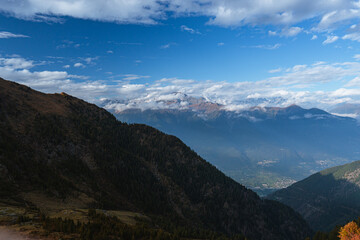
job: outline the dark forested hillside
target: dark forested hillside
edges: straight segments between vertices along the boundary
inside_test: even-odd
[[[341,225],[360,216],[360,161],[356,161],[352,163],[324,170],[294,184],[285,189],[280,190],[270,195],[269,198],[280,201],[292,207],[300,213],[308,222],[313,229],[317,230],[328,231],[337,225]]]
[[[161,217],[181,226],[195,226],[229,234],[240,233],[251,239],[303,239],[312,233],[303,219],[290,208],[274,201],[260,199],[256,194],[227,177],[181,142],[178,138],[164,134],[156,129],[143,125],[129,125],[117,121],[114,116],[102,109],[66,94],[44,94],[15,83],[0,79],[0,202],[8,204],[32,206],[42,209],[75,207],[128,210],[141,212],[150,216]]]

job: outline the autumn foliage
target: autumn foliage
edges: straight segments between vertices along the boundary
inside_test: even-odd
[[[360,240],[360,229],[358,225],[353,221],[341,228],[339,234],[339,238],[342,240]]]

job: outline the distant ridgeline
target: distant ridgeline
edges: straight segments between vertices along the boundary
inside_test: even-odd
[[[202,98],[195,98],[183,94],[176,93],[165,99],[152,99],[161,109],[142,109],[144,103],[108,100],[103,102],[102,106],[112,112],[121,121],[132,123],[143,123],[157,128],[164,132],[178,137],[203,157],[220,169],[228,176],[263,195],[275,190],[283,188],[314,173],[329,167],[343,164],[360,159],[360,129],[359,124],[355,119],[333,115],[320,109],[304,109],[295,105],[284,108],[272,107],[254,107],[240,111],[229,111],[223,106],[208,101]],[[247,104],[257,104],[256,100]]]
[[[324,170],[294,184],[285,189],[280,190],[267,197],[270,199],[277,200],[293,208],[301,214],[314,230],[328,231],[338,225],[342,225],[351,220],[355,219],[360,216],[360,161],[356,161],[352,163],[339,166]]]
[[[229,178],[199,156],[176,137],[168,135],[145,125],[127,124],[119,122],[113,115],[103,109],[66,94],[46,94],[35,91],[25,86],[0,79],[0,209],[0,217],[11,209],[22,208],[35,210],[54,218],[62,211],[78,214],[85,209],[92,208],[136,212],[146,216],[150,224],[175,236],[173,230],[183,228],[205,233],[191,237],[210,236],[244,236],[253,240],[302,240],[312,235],[312,231],[300,215],[290,208],[278,202],[259,198],[255,193]],[[69,221],[65,224],[76,234],[80,234],[80,230]],[[53,223],[55,229],[51,230],[52,220],[47,220],[50,232],[55,230],[63,223]],[[102,229],[101,225],[93,225],[96,230]]]

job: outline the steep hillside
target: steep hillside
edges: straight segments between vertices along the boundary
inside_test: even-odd
[[[162,102],[163,109],[150,109],[146,110],[136,109],[122,109],[123,105],[119,103],[109,101],[103,104],[106,108],[113,112],[118,119],[130,123],[143,123],[157,128],[167,133],[177,136],[198,153],[232,178],[260,193],[286,187],[297,181],[326,168],[343,164],[360,159],[360,128],[355,119],[336,116],[319,109],[304,109],[295,105],[284,108],[272,107],[255,107],[237,112],[225,110],[219,106],[202,99],[195,100],[193,98],[176,93],[173,100]]]
[[[360,216],[360,160],[352,163],[324,170],[296,183],[285,189],[280,190],[270,195],[269,198],[279,201],[290,206],[299,212],[308,222],[313,229],[327,231],[337,225],[341,225]]]
[[[274,201],[260,199],[257,195],[229,178],[199,156],[177,138],[163,133],[153,128],[143,125],[129,125],[117,121],[114,116],[103,109],[65,94],[43,94],[21,85],[0,79],[0,187],[0,201],[5,204],[35,206],[45,212],[50,209],[71,207],[82,208],[92,207],[117,210],[128,210],[142,212],[149,216],[162,217],[180,225],[205,228],[230,234],[240,233],[252,239],[303,239],[311,233],[304,220],[290,208]]]

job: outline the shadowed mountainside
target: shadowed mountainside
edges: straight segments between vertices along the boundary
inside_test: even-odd
[[[360,160],[352,163],[324,170],[294,184],[285,189],[280,190],[268,196],[269,199],[277,200],[291,207],[299,212],[308,222],[314,230],[328,231],[337,225],[342,225],[360,216]]]
[[[232,180],[200,157],[176,137],[164,134],[154,128],[143,125],[130,125],[117,121],[114,116],[103,109],[66,94],[44,94],[15,83],[0,79],[0,186],[0,201],[7,204],[34,205],[41,209],[74,207],[128,210],[142,212],[150,216],[160,216],[180,225],[201,227],[230,234],[240,233],[252,239],[303,239],[312,233],[304,220],[290,208],[278,202],[260,199],[256,194]]]

